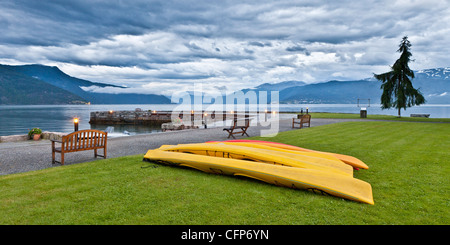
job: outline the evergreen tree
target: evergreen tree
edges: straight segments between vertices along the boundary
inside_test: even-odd
[[[411,45],[406,35],[402,40],[397,51],[401,53],[400,57],[391,68],[391,71],[381,74],[374,74],[374,77],[382,82],[381,88],[383,91],[381,98],[382,109],[397,108],[398,110],[398,116],[401,117],[401,108],[405,109],[412,106],[423,104],[426,102],[424,97],[419,90],[414,88],[411,81],[414,77],[414,72],[409,68],[408,64],[412,55],[410,51]]]

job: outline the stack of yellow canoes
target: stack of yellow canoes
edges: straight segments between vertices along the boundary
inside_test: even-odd
[[[371,185],[368,183],[353,177],[353,169],[368,169],[368,166],[358,159],[350,156],[340,154],[316,151],[285,144],[265,141],[247,140],[224,141],[173,145],[163,145],[158,149],[150,150],[144,155],[144,160],[179,166],[194,168],[205,172],[248,177],[276,185],[299,189],[304,189],[323,194],[330,195],[365,203],[374,204]]]

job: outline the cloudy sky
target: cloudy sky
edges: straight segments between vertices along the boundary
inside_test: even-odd
[[[403,36],[407,35],[412,44],[413,62],[409,66],[416,70],[450,66],[450,4],[449,0],[325,1],[301,1],[190,0],[171,1],[131,0],[0,0],[0,63],[13,65],[34,63],[57,66],[69,75],[93,81],[127,86],[126,91],[169,95],[176,90],[192,90],[194,83],[200,83],[207,87],[222,89],[229,91],[257,86],[262,83],[271,83],[294,80],[310,83],[337,80],[364,79],[375,73],[387,72],[399,55],[396,51]]]

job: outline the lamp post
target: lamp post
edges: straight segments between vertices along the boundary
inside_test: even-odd
[[[74,131],[78,131],[79,119],[80,118],[75,118],[73,119],[74,125]]]

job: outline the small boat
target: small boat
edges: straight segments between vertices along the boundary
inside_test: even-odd
[[[144,160],[163,164],[193,168],[202,171],[210,173],[247,177],[266,182],[272,184],[297,189],[303,189],[326,195],[330,195],[363,203],[374,204],[371,185],[368,183],[345,174],[337,174],[330,171],[325,171],[317,169],[285,166],[238,159],[220,157],[198,154],[192,154],[172,151],[168,151],[166,146],[162,149],[148,150],[144,157]]]

